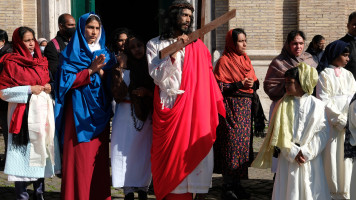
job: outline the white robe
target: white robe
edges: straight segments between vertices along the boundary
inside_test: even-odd
[[[328,200],[330,197],[323,168],[323,163],[321,154],[329,138],[327,120],[324,110],[324,103],[317,99],[311,95],[306,94],[301,97],[295,97],[294,101],[295,119],[294,117],[292,147],[289,152],[285,149],[281,149],[281,153],[278,158],[278,165],[273,190],[272,199],[277,200]],[[305,163],[299,166],[295,159],[295,158],[299,151],[301,150],[306,160]],[[298,143],[300,147],[296,145]]]
[[[178,95],[184,93],[180,88],[182,77],[182,70],[184,61],[185,47],[178,52],[174,63],[172,63],[170,56],[159,60],[159,51],[173,43],[177,40],[159,40],[159,36],[150,40],[147,44],[147,51],[146,51],[149,68],[149,72],[155,83],[160,89],[160,97],[163,107],[172,108]],[[214,163],[213,150],[211,150],[208,154],[200,163],[171,193],[208,193],[211,183]]]
[[[339,77],[336,76],[334,70],[334,66],[330,65],[330,68],[327,68],[322,71],[319,76],[319,80],[316,89],[316,94],[319,99],[326,103],[326,114],[327,114],[330,126],[330,139],[325,149],[324,158],[324,167],[331,196],[335,199],[349,199],[352,165],[351,159],[344,159],[344,150],[345,130],[344,128],[346,124],[349,104],[356,90],[356,83],[352,73],[341,67],[341,73]]]
[[[116,104],[115,114],[112,123],[111,146],[112,186],[115,187],[149,187],[152,178],[151,173],[150,153],[152,141],[152,119],[150,115],[147,120],[146,120],[141,131],[135,130],[133,119],[131,115],[131,103],[127,102],[123,102]],[[123,74],[123,78],[126,84],[129,85],[130,81],[129,77],[130,71],[126,69]],[[137,125],[139,125],[143,122],[137,119],[138,121]]]
[[[350,105],[349,110],[349,129],[351,133],[350,142],[350,143],[352,146],[356,146],[356,101],[355,101]],[[356,200],[356,162],[352,162],[352,171],[350,188],[352,188],[350,192],[350,199],[352,200]],[[356,159],[355,157],[354,159]]]

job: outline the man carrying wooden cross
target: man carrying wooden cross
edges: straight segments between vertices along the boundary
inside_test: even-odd
[[[151,164],[153,179],[153,186],[157,200],[169,200],[173,199],[186,200],[192,200],[192,193],[207,193],[211,184],[211,179],[213,171],[213,146],[216,136],[216,128],[219,122],[218,114],[225,115],[225,110],[221,93],[214,77],[212,69],[211,56],[207,48],[200,39],[190,43],[169,56],[159,58],[159,51],[181,39],[185,43],[189,40],[187,35],[191,32],[194,7],[185,0],[174,0],[168,11],[168,23],[161,35],[150,40],[147,44],[147,55],[150,73],[156,85],[154,96],[153,131],[153,137],[151,155]]]

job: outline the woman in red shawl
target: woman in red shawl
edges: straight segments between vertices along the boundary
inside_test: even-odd
[[[251,112],[252,100],[254,92],[254,88],[258,85],[258,80],[256,76],[250,60],[245,51],[247,43],[246,34],[243,29],[237,28],[228,32],[226,36],[226,44],[223,54],[216,65],[214,72],[224,98],[226,113],[226,119],[220,116],[219,125],[217,129],[217,139],[214,145],[215,156],[215,172],[222,173],[224,183],[223,188],[222,199],[229,199],[248,198],[250,195],[244,191],[240,184],[240,179],[244,178],[248,178],[248,169],[250,158],[251,118]]]
[[[7,54],[1,58],[0,87],[0,97],[4,100],[8,102],[8,119],[9,131],[7,156],[4,173],[8,175],[8,180],[15,182],[16,199],[30,199],[26,189],[28,182],[32,182],[34,186],[34,199],[43,199],[44,185],[44,178],[53,176],[55,172],[61,169],[55,169],[54,162],[60,168],[60,160],[58,154],[54,154],[55,143],[54,132],[54,123],[53,100],[50,94],[51,92],[50,78],[48,68],[48,61],[42,55],[33,30],[27,27],[19,27],[14,31],[12,39],[13,43],[13,53]]]

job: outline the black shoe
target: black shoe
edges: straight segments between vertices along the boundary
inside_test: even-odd
[[[141,191],[138,191],[138,199],[141,200],[147,200],[147,192],[143,191],[139,190]]]
[[[240,185],[242,184],[238,184],[235,188],[234,192],[239,199],[249,199],[251,195],[245,191],[245,189]]]
[[[126,195],[125,196],[124,200],[134,200],[134,193],[129,193]]]
[[[5,164],[5,160],[0,158],[0,171],[4,171]]]
[[[221,197],[222,200],[238,200],[237,195],[234,193],[233,188],[234,187],[224,184],[223,187]]]
[[[39,194],[35,195],[34,193],[33,198],[33,200],[44,200],[43,194]]]
[[[194,199],[195,200],[205,200],[206,194],[198,193],[197,193]]]

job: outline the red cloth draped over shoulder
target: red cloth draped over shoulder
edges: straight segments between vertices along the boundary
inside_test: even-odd
[[[35,38],[34,58],[31,53],[25,45],[22,40],[19,33],[19,27],[14,32],[12,37],[13,49],[13,53],[5,54],[0,60],[3,68],[0,74],[0,90],[17,86],[36,85],[44,85],[50,81],[48,69],[48,62],[46,58],[42,56],[39,46]],[[12,133],[19,133],[26,104],[21,104],[19,103],[16,108],[12,116],[9,132]]]
[[[198,40],[185,47],[185,55],[182,76],[182,81],[180,89],[185,91],[182,95],[178,95],[174,105],[172,109],[166,108],[162,109],[158,86],[156,86],[154,98],[153,129],[153,139],[151,153],[151,164],[155,194],[158,200],[162,199],[182,182],[186,176],[192,172],[197,166],[207,155],[216,139],[216,128],[219,122],[218,113],[225,117],[225,108],[223,102],[223,98],[213,74],[211,60],[211,56],[208,50],[201,40]]]
[[[246,53],[242,54],[239,54],[236,48],[236,44],[233,42],[232,33],[231,29],[226,36],[226,43],[225,48],[223,54],[218,61],[214,70],[214,73],[217,80],[224,83],[230,83],[239,82],[247,78],[253,78],[254,81],[258,81],[250,59]],[[253,88],[243,88],[239,91],[246,93],[253,93]]]

